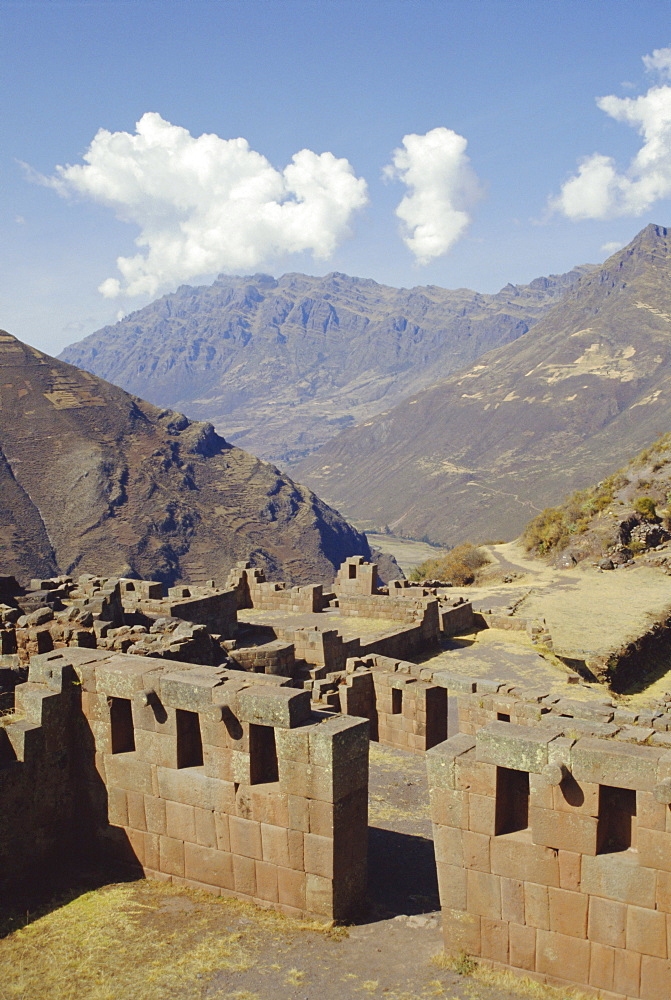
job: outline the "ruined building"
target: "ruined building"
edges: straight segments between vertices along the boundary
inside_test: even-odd
[[[87,577],[34,582],[28,591],[2,580],[0,679],[15,707],[0,725],[0,870],[5,887],[42,865],[88,856],[119,861],[144,874],[271,906],[291,914],[348,920],[366,898],[368,739],[426,756],[446,952],[464,952],[553,984],[578,986],[606,1000],[668,1000],[671,969],[671,699],[636,712],[618,707],[596,686],[579,699],[502,679],[475,678],[418,662],[449,636],[488,624],[470,605],[426,588],[401,585],[378,588],[374,567],[355,557],[342,566],[331,594],[318,587],[284,588],[244,564],[234,569],[225,587],[163,588],[150,582]],[[563,681],[579,683],[568,671]]]

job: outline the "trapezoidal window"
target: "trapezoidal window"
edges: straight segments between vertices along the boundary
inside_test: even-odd
[[[497,712],[497,721],[511,722],[511,717],[509,713]]]
[[[202,739],[198,714],[190,711],[176,709],[176,718],[177,760],[177,768],[203,766],[203,754]]]
[[[275,731],[272,726],[250,724],[250,784],[259,784],[273,782],[277,782],[279,778]]]
[[[636,847],[636,790],[602,785],[599,788],[599,809],[597,825],[597,854],[622,852]]]
[[[497,766],[496,791],[495,831],[499,835],[527,829],[529,825],[529,774],[524,771]]]
[[[111,739],[111,753],[113,754],[135,751],[134,729],[132,714],[132,708],[130,699],[115,697],[109,697],[108,702],[110,713]]]
[[[403,692],[401,688],[392,688],[391,693],[391,699],[392,705],[391,710],[392,714],[402,714]]]
[[[357,568],[356,564],[350,564],[348,567],[348,578],[352,580],[357,578]]]

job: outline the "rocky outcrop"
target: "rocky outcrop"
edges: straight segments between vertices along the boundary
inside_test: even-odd
[[[171,584],[177,581],[223,580],[233,563],[249,558],[272,578],[280,577],[294,583],[333,579],[335,568],[350,554],[370,555],[366,539],[311,492],[266,463],[229,444],[207,423],[192,422],[181,414],[153,406],[92,375],[31,348],[4,332],[0,332],[0,560],[4,572],[20,579],[93,571],[103,564],[110,575],[155,579]]]

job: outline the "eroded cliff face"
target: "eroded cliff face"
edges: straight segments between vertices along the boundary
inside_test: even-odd
[[[214,579],[222,583],[229,567],[237,560],[249,558],[270,576],[298,583],[332,579],[336,566],[350,554],[369,554],[367,540],[319,498],[266,463],[229,444],[207,423],[192,422],[180,414],[153,406],[92,375],[31,348],[5,332],[0,332],[0,566],[22,579],[58,572],[104,572],[114,575],[135,575],[169,582]]]
[[[297,467],[297,475],[349,517],[364,525],[390,525],[397,533],[449,543],[514,537],[539,510],[562,500],[571,490],[584,487],[607,475],[671,426],[671,240],[668,229],[650,224],[629,245],[583,277],[541,321],[513,343],[484,355],[475,363],[365,424],[343,433]]]
[[[448,290],[433,286],[400,289],[337,273],[319,277],[288,273],[277,280],[269,276],[221,277],[211,286],[184,287],[67,348],[60,357],[162,406],[173,406],[192,417],[210,420],[232,441],[272,461],[291,464],[351,425],[365,420],[469,363],[490,349],[521,337],[588,268],[577,268],[565,275],[537,279],[527,286],[508,285],[496,295],[484,295],[466,289]]]

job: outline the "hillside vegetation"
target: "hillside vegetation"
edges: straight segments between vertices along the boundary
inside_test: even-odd
[[[671,539],[671,433],[666,433],[642,451],[627,465],[591,488],[575,491],[561,505],[547,508],[529,522],[521,537],[526,550],[541,556],[551,556],[566,564],[586,558],[609,559],[615,564],[629,561],[636,556]]]

